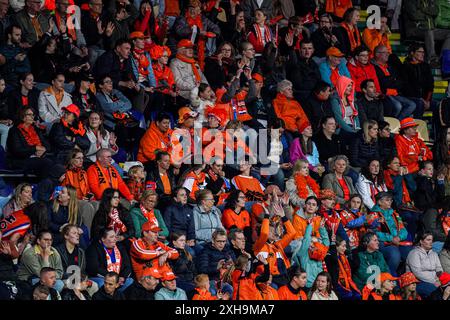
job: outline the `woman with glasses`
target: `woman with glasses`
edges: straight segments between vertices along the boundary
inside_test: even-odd
[[[221,205],[228,196],[228,192],[230,191],[231,187],[230,181],[225,176],[224,167],[224,163],[221,157],[214,157],[206,168],[205,171],[205,180],[206,186],[204,187],[212,192],[217,203],[217,205]]]
[[[194,208],[193,211],[195,230],[195,236],[197,243],[202,244],[209,242],[214,231],[219,228],[224,229],[221,220],[221,213],[219,209],[215,206],[215,201],[212,192],[206,189],[197,192],[197,204]]]
[[[35,174],[41,177],[46,177],[48,172],[53,165],[53,161],[48,158],[46,154],[50,148],[50,145],[40,129],[34,124],[34,120],[35,114],[32,108],[28,107],[21,110],[19,117],[21,122],[11,128],[8,135],[7,146],[7,160],[8,166],[12,169],[21,169],[27,174]]]
[[[213,56],[206,58],[205,65],[205,69],[204,74],[213,90],[220,88],[225,84],[226,80],[226,76],[229,74],[234,74],[237,70],[235,63],[235,50],[233,46],[230,42],[223,42],[218,48],[216,52]]]
[[[91,240],[98,240],[101,236],[102,230],[109,227],[115,231],[118,242],[122,242],[134,236],[135,232],[133,222],[129,213],[120,203],[120,195],[118,190],[110,188],[104,189],[104,192],[100,201],[99,208],[93,219],[91,231]]]
[[[321,58],[326,58],[326,51],[331,47],[336,47],[342,50],[340,42],[338,41],[336,29],[333,28],[333,21],[332,16],[326,13],[321,15],[319,19],[319,28],[312,34],[311,39],[313,41],[314,49],[314,56]]]

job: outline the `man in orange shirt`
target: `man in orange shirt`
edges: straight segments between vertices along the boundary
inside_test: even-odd
[[[179,256],[178,251],[167,246],[158,240],[158,232],[162,230],[156,225],[149,221],[147,221],[142,226],[142,237],[138,239],[133,240],[131,246],[130,253],[133,271],[135,272],[137,280],[141,278],[147,268],[153,268],[158,270],[162,274],[171,270],[168,264],[167,260],[176,260]]]
[[[400,133],[395,136],[395,142],[400,162],[402,166],[401,171],[404,174],[416,173],[419,169],[419,161],[433,160],[433,155],[422,139],[419,138],[416,127],[419,125],[415,123],[414,118],[406,118],[400,121]]]
[[[138,151],[137,160],[144,164],[149,161],[154,161],[155,159],[156,150],[166,151],[170,153],[172,148],[170,138],[172,131],[170,127],[170,116],[165,113],[159,113],[156,119],[156,121],[152,122],[150,126],[142,138],[140,142]]]
[[[96,153],[97,161],[87,169],[87,174],[90,191],[94,194],[95,200],[101,200],[103,193],[103,191],[108,188],[113,188],[119,190],[120,194],[127,200],[133,203],[134,199],[127,186],[116,169],[111,165],[112,155],[111,151],[108,149],[101,149]]]
[[[309,121],[299,102],[295,101],[293,95],[293,86],[291,81],[287,80],[284,80],[280,82],[279,81],[277,89],[278,93],[276,97],[273,101],[273,106],[277,117],[283,119],[286,126],[286,130],[293,132],[298,132],[300,127],[304,124],[302,123],[309,122]]]

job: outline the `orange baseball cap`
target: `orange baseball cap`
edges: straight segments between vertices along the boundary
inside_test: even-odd
[[[173,280],[177,278],[175,274],[171,271],[167,271],[169,272],[165,272],[162,277],[162,281],[169,281]]]
[[[61,109],[71,113],[75,114],[77,118],[80,116],[80,111],[78,107],[74,104],[71,104],[65,107],[62,107]]]
[[[386,273],[381,273],[380,276],[380,282],[382,283],[388,280],[395,281],[399,279],[397,277],[393,277],[390,273],[384,272]]]
[[[149,268],[145,268],[143,271],[142,275],[143,277],[147,276],[151,276],[158,279],[162,278],[162,276],[158,269],[151,267]]]
[[[344,54],[340,51],[341,50],[335,47],[331,47],[326,51],[326,55],[328,56],[343,57],[344,57]]]
[[[131,39],[135,39],[137,38],[141,39],[144,39],[145,37],[144,33],[139,31],[135,31],[133,32],[129,35],[130,40]]]
[[[141,230],[143,231],[147,231],[158,232],[162,230],[159,226],[149,221],[146,221],[142,226]]]
[[[180,48],[193,48],[194,46],[194,45],[190,40],[186,39],[183,39],[178,42],[177,46],[178,50]]]

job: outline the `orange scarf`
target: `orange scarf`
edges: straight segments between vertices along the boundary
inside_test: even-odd
[[[349,40],[351,45],[351,51],[354,51],[354,49],[361,45],[361,37],[359,31],[357,27],[354,27],[352,31],[347,23],[343,22],[342,21],[341,25],[346,31],[348,35]]]
[[[201,81],[201,77],[196,65],[196,61],[192,58],[189,58],[183,55],[177,53],[176,58],[183,62],[190,64],[191,64],[192,70],[194,74],[196,81],[199,82]]]
[[[148,68],[150,64],[150,62],[146,55],[145,56],[144,50],[140,50],[135,48],[133,52],[133,55],[138,65],[138,73],[145,77],[148,76],[149,73]]]
[[[315,180],[309,176],[309,175],[305,177],[298,173],[295,176],[295,181],[297,188],[298,194],[301,199],[306,199],[309,195],[309,189],[311,189],[316,197],[319,195],[320,190],[319,186]]]
[[[450,230],[450,216],[448,213],[446,217],[445,215],[442,219],[442,226],[446,235],[448,235]]]
[[[18,125],[19,132],[20,131],[21,132],[26,141],[29,146],[41,146],[42,144],[38,135],[33,125],[28,126],[30,127],[24,127],[26,126],[22,123]]]
[[[107,170],[107,175],[104,171],[104,169],[97,161],[95,164],[96,171],[97,170],[99,185],[105,184],[109,184],[108,185],[109,188],[118,189],[119,182],[116,171],[110,166]]]
[[[64,118],[60,118],[62,119],[60,120],[64,127],[68,129],[75,135],[84,136],[86,133],[86,131],[81,121],[78,121],[78,127],[76,128],[71,125],[68,124]]]
[[[77,195],[78,199],[82,200],[86,195],[89,191],[89,186],[86,172],[83,169],[79,168],[75,168],[73,169],[67,170],[63,184],[66,185],[70,185],[74,187],[77,191]]]
[[[110,254],[107,248],[103,245],[106,255],[107,266],[106,268],[108,272],[115,272],[119,274],[120,274],[121,264],[121,255],[119,250],[116,245],[113,250],[112,248],[112,253]]]
[[[66,20],[67,32],[68,36],[74,41],[78,40],[77,39],[76,31],[73,27],[73,23],[67,23],[71,16],[72,15],[68,14],[66,16]],[[56,23],[58,30],[60,30],[61,20],[61,16],[56,10],[55,13]]]
[[[338,282],[343,288],[349,291],[353,289],[359,293],[361,292],[359,290],[353,281],[351,277],[351,270],[350,265],[346,256],[344,255],[339,255],[338,253],[339,276]]]
[[[200,36],[200,31],[203,31],[203,25],[201,17],[202,16],[198,14],[196,18],[192,18],[189,13],[187,11],[185,17],[187,22],[190,27],[196,25],[198,30],[197,29],[198,43],[197,41],[198,49],[198,57],[200,69],[203,71],[204,70],[205,52],[206,43],[204,37]]]

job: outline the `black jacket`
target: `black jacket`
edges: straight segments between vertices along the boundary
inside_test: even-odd
[[[23,103],[22,98],[21,89],[17,88],[10,92],[8,96],[8,117],[12,120],[17,124],[20,122],[19,117],[19,112],[25,107]],[[40,91],[34,88],[28,92],[28,103],[27,107],[31,107],[36,117],[39,117],[38,98],[39,100]]]
[[[167,198],[167,196],[164,192],[164,188],[158,168],[152,168],[147,174],[147,181],[151,181],[156,183],[156,190],[155,190],[158,195],[160,200],[162,199],[160,198]],[[171,188],[171,190],[175,189],[176,186],[175,177],[171,168],[167,172],[167,173]]]
[[[67,270],[68,266],[68,259],[67,250],[65,246],[65,243],[61,243],[61,244],[55,247],[55,248],[58,252],[61,258],[63,269],[63,270]],[[85,272],[86,264],[86,259],[84,250],[78,246],[76,246],[74,250],[78,250],[78,266],[80,267],[81,271],[81,272]]]
[[[62,289],[61,296],[62,300],[73,301],[79,301],[80,299],[75,294],[73,290],[68,289],[64,289],[63,291]],[[88,292],[86,291],[81,291],[86,300],[92,300],[92,298]]]
[[[144,288],[139,282],[135,281],[124,291],[124,296],[126,300],[154,300],[154,297],[155,291],[150,291]]]
[[[197,273],[195,264],[193,259],[189,260],[186,254],[186,251],[175,248],[178,251],[179,255],[178,259],[172,260],[168,260],[171,268],[175,275],[180,279],[184,281],[193,283],[194,278]]]
[[[402,77],[404,82],[403,95],[407,97],[412,97],[428,99],[428,95],[433,92],[434,88],[434,78],[429,64],[424,62],[424,63],[413,64],[406,59],[403,65],[403,73]]]
[[[358,98],[357,103],[359,114],[361,124],[369,120],[375,120],[379,122],[384,120],[384,109],[382,101],[378,99],[374,99],[370,102],[364,95],[359,99]]]
[[[321,77],[318,66],[312,59],[307,60],[304,58],[298,56],[296,51],[292,46],[289,51],[289,60],[287,64],[286,73],[287,79],[291,81],[293,85],[294,92],[298,93],[299,97],[301,97],[303,101],[309,96],[316,85],[321,79]]]
[[[106,253],[104,248],[101,242],[93,241],[86,251],[86,271],[89,277],[96,277],[99,275],[104,276],[107,272],[107,268]],[[117,245],[121,255],[121,266],[119,275],[122,277],[127,278],[131,276],[132,271],[130,259],[128,254],[125,248],[119,243]]]
[[[54,149],[53,150],[56,155],[56,159],[61,163],[66,163],[68,156],[75,146],[77,146],[83,151],[87,151],[90,146],[90,142],[85,132],[83,136],[79,135],[75,135],[69,128],[64,126],[61,122],[56,122],[58,123],[54,123],[50,131],[50,141]],[[69,137],[75,137],[75,141],[71,141],[66,138]]]
[[[397,155],[397,151],[395,143],[395,141],[392,135],[388,138],[379,138],[378,140],[379,154],[381,163],[382,162],[390,156],[392,156]]]
[[[352,142],[350,148],[350,164],[355,167],[359,167],[361,168],[367,166],[371,160],[375,159],[379,159],[379,150],[378,141],[371,143],[366,143],[363,136],[362,131]]]
[[[220,260],[228,261],[230,259],[234,261],[235,257],[233,252],[227,244],[224,249],[220,251],[213,247],[211,243],[206,244],[204,249],[198,257],[197,262],[197,268],[199,273],[208,274],[210,280],[217,280],[219,277],[219,270],[216,269]]]
[[[93,295],[92,300],[108,301],[125,300],[125,296],[120,292],[117,290],[115,291],[113,296],[112,296],[108,294],[104,291],[104,287],[102,287]]]
[[[187,240],[191,240],[195,239],[195,226],[194,221],[193,210],[192,206],[188,204],[184,205],[173,201],[171,205],[167,207],[164,212],[163,217],[167,227],[171,233],[173,232],[182,233],[186,233]]]
[[[343,150],[339,136],[338,137],[335,133],[330,141],[323,133],[323,130],[321,130],[313,136],[313,140],[315,143],[319,153],[319,159],[322,164],[326,167],[328,167],[328,159],[334,156],[342,154]]]
[[[314,55],[318,57],[322,58],[326,56],[326,51],[332,46],[321,29],[319,29],[314,32],[313,32],[311,36],[311,40],[313,41],[314,49]],[[337,28],[333,28],[331,33],[337,37],[335,38],[339,38]],[[342,52],[343,48],[343,47],[341,43],[337,43],[336,42],[335,47],[339,48]]]
[[[26,141],[25,138],[17,126],[12,126],[9,131],[7,142],[7,160],[10,167],[15,169],[19,168],[23,168],[25,163],[30,157],[36,153],[36,146],[29,146]],[[48,150],[50,150],[50,146],[48,142],[40,130],[40,129],[35,126],[36,132],[43,146]]]
[[[434,179],[419,175],[416,180],[417,188],[413,196],[415,206],[423,211],[430,208],[435,208],[439,201],[443,199],[445,195],[445,183],[439,183]]]
[[[321,120],[325,117],[334,115],[331,108],[331,104],[329,99],[325,101],[321,101],[317,99],[314,93],[311,93],[308,99],[303,103],[302,102],[302,107],[306,114],[312,126],[314,133],[318,132],[321,128],[320,127]]]
[[[383,71],[376,61],[372,60],[372,64],[374,65],[377,77],[378,78],[381,90],[382,93],[386,94],[387,89],[393,89],[397,90],[402,95],[402,90],[407,83],[402,82],[406,80],[401,77],[401,70],[397,69],[394,64],[390,64],[388,61],[388,69],[389,75],[387,76]]]
[[[432,233],[434,241],[445,242],[447,237],[443,228],[441,220],[439,216],[439,212],[435,209],[434,208],[430,208],[424,212],[423,217],[423,222],[424,230],[430,231]]]
[[[118,212],[119,210],[119,216],[120,220],[124,223],[127,229],[126,233],[121,234],[125,239],[129,239],[135,235],[135,231],[133,222],[130,214],[126,209],[119,205]],[[96,213],[92,222],[91,231],[90,235],[92,240],[96,240],[100,239],[101,231],[106,228],[108,224],[108,221],[101,221],[98,214]]]
[[[81,10],[81,30],[84,36],[86,41],[86,45],[89,47],[94,45],[99,47],[100,49],[103,48],[103,36],[98,33],[97,23],[96,19],[92,17],[89,11]],[[101,21],[105,21],[105,15],[104,12],[100,18]]]
[[[79,119],[83,120],[87,119],[91,111],[96,111],[100,110],[100,106],[98,101],[96,98],[94,93],[90,90],[87,91],[86,97],[87,99],[83,99],[82,95],[79,91],[78,89],[71,94],[72,96],[72,102],[79,107],[81,113]]]
[[[97,60],[95,65],[93,69],[94,76],[98,79],[105,75],[109,76],[113,82],[114,88],[119,90],[119,81],[128,81],[134,77],[130,58],[124,60],[122,65],[119,57],[114,50],[110,50],[101,55]]]

